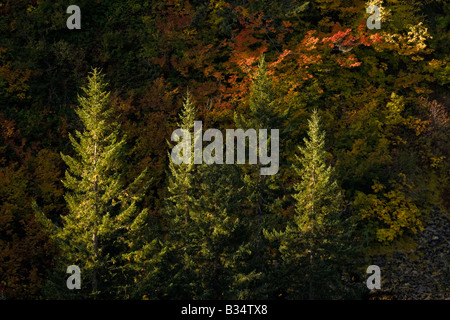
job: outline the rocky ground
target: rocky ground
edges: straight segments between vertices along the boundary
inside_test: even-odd
[[[450,300],[450,270],[449,266],[450,258],[450,220],[448,214],[437,211],[433,211],[426,223],[422,232],[419,232],[413,237],[417,244],[417,248],[401,251],[394,251],[392,255],[385,254],[383,255],[373,256],[373,263],[379,266],[381,270],[381,290],[372,290],[370,294],[370,299],[390,299],[413,300],[422,300],[426,299],[439,300],[443,299]]]

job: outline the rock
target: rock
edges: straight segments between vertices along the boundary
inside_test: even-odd
[[[382,289],[373,294],[373,298],[386,299],[416,300],[435,299],[441,299],[450,300],[450,272],[449,268],[450,246],[450,224],[449,217],[444,213],[435,210],[430,213],[430,219],[425,223],[423,232],[418,232],[412,237],[418,246],[414,249],[409,249],[405,252],[399,251],[395,251],[390,259],[385,255],[372,256],[372,261],[381,268],[382,284]]]

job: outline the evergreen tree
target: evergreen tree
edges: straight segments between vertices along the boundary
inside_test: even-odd
[[[273,273],[272,266],[266,264],[269,260],[266,240],[262,233],[264,228],[274,228],[282,223],[283,192],[280,187],[280,168],[276,175],[261,175],[261,169],[262,165],[259,160],[260,152],[258,147],[258,165],[244,166],[240,167],[245,187],[243,191],[247,200],[245,206],[248,212],[249,226],[251,230],[253,259],[250,264],[263,275],[253,288],[253,298],[267,298],[272,296],[277,289],[272,283],[277,283],[272,279]],[[267,129],[268,138],[267,143],[267,151],[269,155],[272,151],[271,146],[272,140],[277,138],[271,136],[271,129],[278,129],[281,136],[286,127],[284,123],[288,116],[289,109],[283,110],[278,89],[274,84],[263,55],[259,61],[257,71],[253,74],[247,110],[239,115],[235,115],[236,126],[245,129],[254,129],[258,132],[262,129]],[[283,140],[278,137],[278,144]]]
[[[194,207],[190,214],[190,220],[188,244],[190,251],[185,257],[185,265],[193,269],[195,287],[193,287],[194,299],[242,299],[253,297],[254,293],[249,290],[250,285],[261,276],[253,266],[249,264],[251,251],[249,220],[242,208],[242,183],[237,168],[233,165],[203,164],[198,172],[199,184],[199,189],[197,197],[198,205]]]
[[[250,252],[248,238],[248,227],[244,216],[240,209],[241,203],[240,192],[242,188],[239,173],[234,165],[202,164],[193,164],[193,153],[191,153],[191,164],[182,163],[177,165],[170,159],[170,175],[164,215],[167,221],[168,235],[165,247],[166,256],[165,261],[171,263],[172,275],[168,277],[169,283],[168,287],[170,297],[194,299],[231,299],[244,298],[250,294],[246,289],[246,283],[258,276],[253,270],[247,270],[247,262]],[[190,131],[193,127],[196,111],[189,93],[184,102],[179,127]],[[196,142],[192,138],[191,147]]]
[[[288,223],[285,230],[281,232],[275,231],[271,233],[265,231],[266,236],[272,240],[277,239],[280,243],[279,250],[283,263],[283,279],[287,297],[297,299],[315,299],[340,297],[337,293],[344,294],[343,283],[346,276],[344,268],[352,266],[350,256],[354,256],[354,248],[351,244],[350,239],[351,228],[342,216],[342,197],[334,176],[333,168],[327,164],[327,154],[325,150],[325,132],[320,129],[319,117],[316,110],[309,121],[308,138],[304,139],[306,147],[299,147],[301,156],[296,156],[299,165],[295,166],[295,171],[301,180],[293,186],[297,192],[294,196],[296,203],[295,215]]]
[[[191,154],[190,163],[181,163],[177,165],[172,160],[171,154],[169,152],[169,169],[167,191],[164,202],[163,215],[165,228],[163,238],[165,238],[161,257],[163,262],[170,266],[167,273],[161,273],[161,282],[166,283],[166,287],[161,287],[158,295],[163,297],[165,296],[176,299],[187,299],[191,298],[191,291],[189,285],[189,279],[193,278],[189,272],[190,270],[184,266],[184,260],[189,233],[187,228],[190,220],[190,212],[193,208],[194,202],[196,183],[194,182],[195,176],[193,160],[193,154]],[[184,129],[190,132],[194,125],[196,114],[195,107],[192,102],[190,93],[188,91],[180,115],[180,120],[177,124],[180,129]],[[192,142],[189,146],[189,149],[193,146]]]
[[[287,118],[289,109],[282,110],[280,99],[280,93],[274,84],[266,63],[264,55],[262,55],[259,61],[258,66],[255,72],[252,76],[252,82],[250,90],[250,96],[248,102],[248,109],[245,114],[235,115],[235,121],[237,125],[243,128],[253,128],[256,130],[270,128],[281,128],[285,119]]]
[[[94,69],[88,78],[88,85],[82,89],[85,95],[78,98],[80,106],[76,111],[84,128],[83,132],[75,131],[75,137],[69,135],[75,154],[74,156],[60,154],[68,166],[63,183],[67,190],[65,197],[69,214],[62,216],[62,226],[54,225],[39,212],[39,219],[50,228],[61,252],[61,268],[65,273],[65,268],[70,265],[76,265],[80,268],[82,277],[82,295],[96,298],[124,296],[128,297],[127,289],[136,281],[136,270],[133,270],[133,257],[145,255],[148,251],[150,243],[148,243],[150,230],[147,209],[140,210],[139,204],[149,183],[145,181],[145,170],[132,183],[125,187],[123,183],[122,170],[125,138],[120,136],[120,127],[114,120],[114,111],[109,104],[109,93],[105,91],[107,85],[99,71]]]

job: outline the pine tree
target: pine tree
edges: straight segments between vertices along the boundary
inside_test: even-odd
[[[121,295],[128,296],[124,291],[135,281],[132,259],[137,255],[143,255],[149,245],[146,241],[150,230],[147,209],[140,210],[139,204],[149,183],[145,179],[145,170],[132,183],[125,187],[122,176],[124,137],[120,137],[120,127],[114,120],[114,111],[109,104],[109,93],[105,91],[107,84],[98,70],[94,69],[90,74],[87,87],[82,88],[84,95],[78,97],[80,106],[76,111],[83,126],[83,132],[75,131],[75,137],[68,135],[75,152],[74,156],[60,154],[68,166],[63,183],[67,190],[65,197],[69,214],[62,216],[62,226],[54,225],[40,213],[39,219],[53,230],[53,235],[61,251],[61,267],[64,271],[68,265],[76,265],[80,268],[82,277],[82,293],[90,297],[116,297]]]
[[[348,257],[353,253],[353,248],[350,242],[350,229],[342,215],[342,197],[335,179],[333,169],[327,162],[327,154],[325,150],[325,132],[320,129],[319,117],[317,111],[314,111],[309,122],[308,138],[304,139],[305,147],[299,147],[301,156],[296,156],[298,163],[294,169],[301,181],[294,185],[296,192],[294,196],[296,202],[295,215],[287,224],[285,231],[281,232],[264,232],[270,240],[278,239],[280,243],[279,250],[284,266],[283,270],[284,284],[287,296],[296,299],[305,299],[336,298],[335,294],[342,289],[343,270]]]
[[[165,229],[163,230],[164,234],[163,248],[161,258],[164,263],[170,266],[166,273],[161,273],[161,282],[168,284],[161,288],[157,294],[159,296],[165,297],[167,296],[174,299],[188,299],[192,298],[189,282],[192,276],[184,265],[184,260],[189,234],[188,228],[190,219],[190,211],[193,209],[196,185],[193,158],[193,154],[191,154],[190,163],[185,163],[175,164],[172,159],[170,152],[169,155],[169,169],[167,191],[164,201],[163,216]],[[196,115],[195,107],[192,102],[192,98],[188,90],[180,115],[180,120],[177,124],[180,129],[184,129],[190,132],[193,128]],[[192,148],[194,144],[193,142],[188,146]],[[169,147],[173,147],[170,142]]]
[[[198,204],[190,214],[191,220],[189,243],[190,255],[186,257],[185,263],[194,269],[195,283],[197,284],[193,290],[195,299],[242,299],[254,296],[249,290],[250,285],[261,276],[253,266],[248,264],[252,251],[250,236],[249,220],[242,210],[242,183],[236,166],[232,165],[204,164],[198,172],[199,184],[199,192],[197,196]]]
[[[246,290],[246,283],[259,276],[247,268],[247,262],[250,252],[248,238],[248,227],[240,209],[242,188],[238,170],[233,165],[203,164],[193,164],[193,152],[191,158],[191,164],[182,163],[177,165],[170,159],[170,175],[164,215],[167,221],[168,236],[165,243],[166,261],[171,264],[172,276],[167,277],[170,282],[168,295],[173,298],[204,299],[231,299],[244,298],[250,294]],[[184,103],[179,126],[191,132],[196,114],[196,110],[188,93]],[[192,138],[191,147],[195,143]]]
[[[177,214],[172,221],[178,224],[180,223],[186,225],[189,217],[189,206],[193,201],[193,193],[195,186],[193,182],[194,176],[194,156],[192,152],[190,158],[190,163],[182,163],[178,165],[173,163],[171,155],[169,153],[169,167],[170,173],[168,187],[169,197],[167,198],[169,206],[173,206],[170,211],[178,213]],[[180,119],[181,120],[178,124],[179,128],[184,129],[190,132],[192,131],[197,113],[190,94],[188,90],[181,112]],[[192,141],[190,146],[191,150],[194,145],[194,141]],[[179,214],[183,212],[183,216]],[[178,219],[182,219],[179,222]]]
[[[262,231],[266,228],[272,228],[281,224],[281,214],[284,201],[279,179],[280,171],[274,175],[262,175],[260,170],[263,165],[259,161],[259,148],[257,165],[246,166],[240,167],[245,187],[243,191],[246,197],[246,207],[249,212],[248,218],[252,236],[253,257],[251,264],[263,275],[259,282],[255,283],[253,288],[254,298],[268,298],[274,294],[275,286],[268,285],[272,280],[272,266],[266,264],[269,259],[267,249],[268,245]],[[274,84],[263,55],[259,60],[258,67],[253,75],[247,109],[240,115],[235,114],[235,121],[238,128],[258,130],[267,129],[268,135],[267,146],[268,152],[272,152],[271,147],[271,140],[276,138],[271,136],[271,129],[277,129],[283,134],[284,123],[288,116],[289,110],[282,108],[278,87]],[[277,144],[283,141],[279,138]],[[280,145],[280,150],[284,147]]]
[[[263,54],[259,61],[258,66],[255,72],[252,76],[252,82],[250,90],[250,96],[248,102],[248,111],[247,113],[235,116],[235,121],[238,126],[245,128],[263,129],[268,128],[278,128],[282,127],[283,121],[288,117],[288,109],[282,110],[278,88],[274,85],[272,77],[269,73],[269,71]]]

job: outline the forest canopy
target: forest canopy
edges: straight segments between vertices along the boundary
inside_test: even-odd
[[[380,264],[384,273],[382,295],[388,298],[449,299],[448,238],[450,191],[449,2],[441,0],[270,1],[180,0],[152,1],[78,0],[74,3],[57,0],[9,0],[0,2],[0,299],[368,299],[380,294],[365,287],[367,265]],[[225,133],[227,129],[267,130],[267,145],[279,147],[279,168],[274,175],[260,175],[263,163],[223,164],[174,163],[169,153],[174,146],[171,135],[179,127],[194,133],[194,121]],[[66,286],[68,265],[80,266],[83,288],[70,291]],[[80,28],[68,29],[68,5],[78,5],[81,16]],[[380,28],[368,28],[369,5],[380,8]],[[412,268],[418,274],[411,280],[397,275]],[[419,290],[408,281],[430,278]]]

